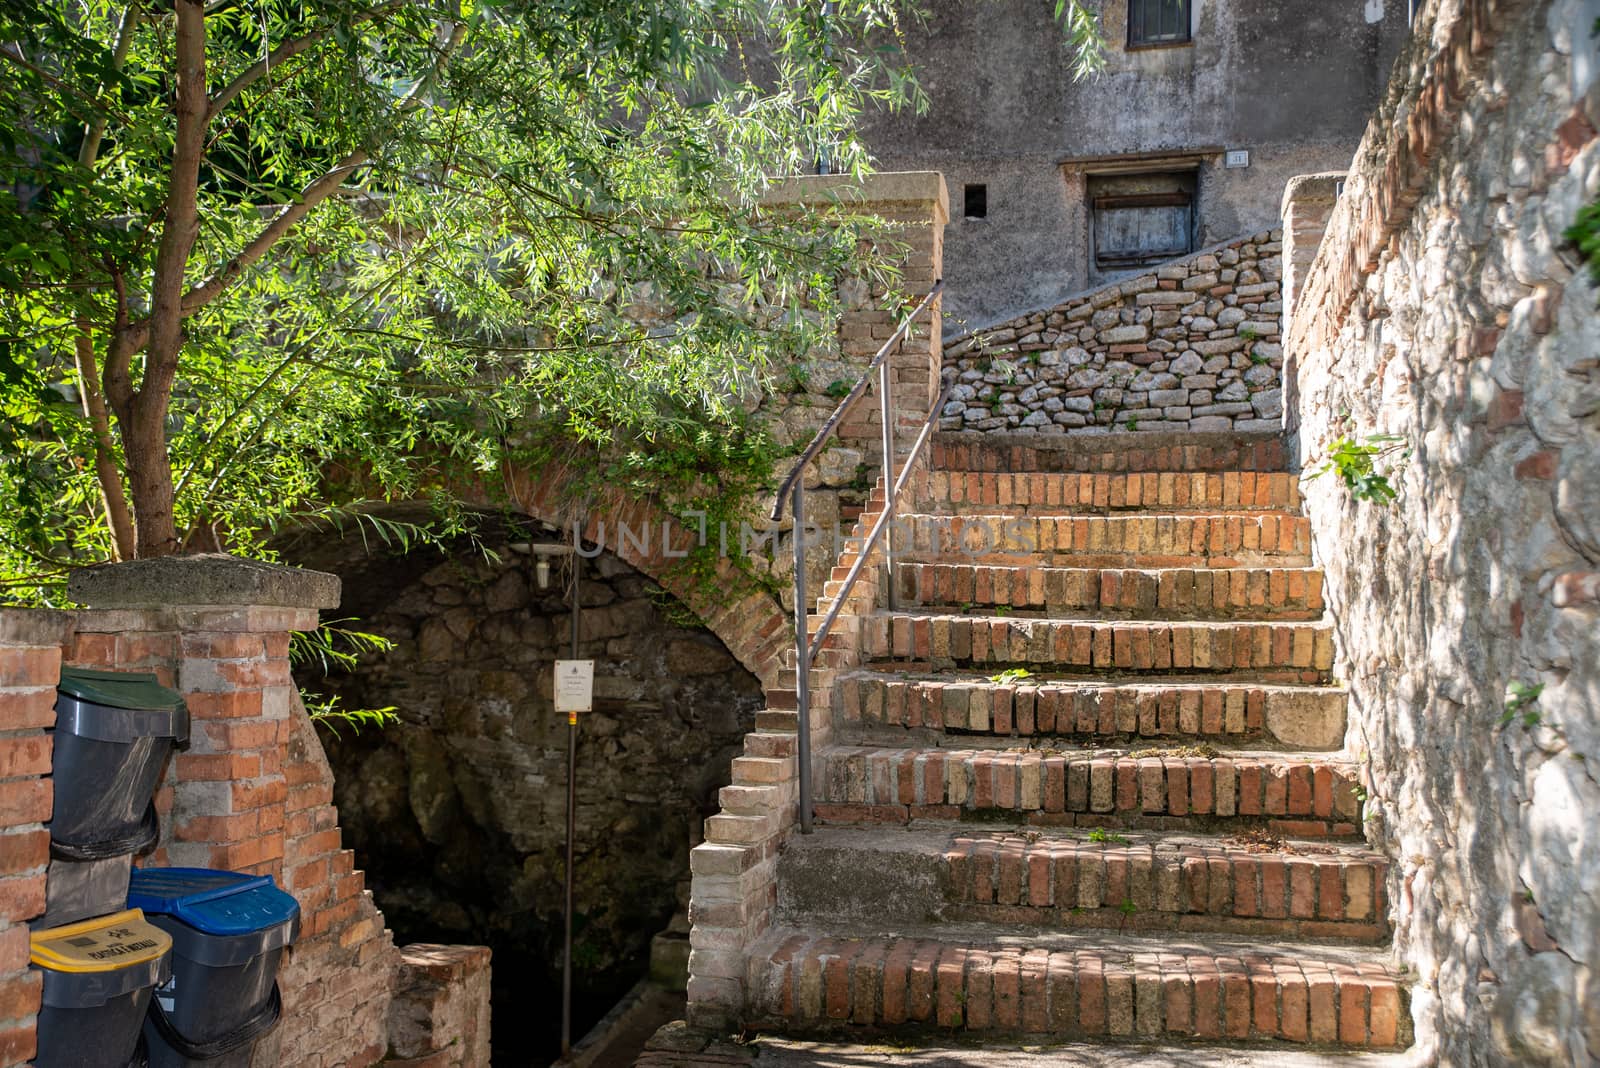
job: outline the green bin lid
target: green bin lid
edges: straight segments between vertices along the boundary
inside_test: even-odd
[[[176,710],[184,707],[181,695],[176,691],[160,684],[153,673],[119,672],[71,667],[62,669],[58,690],[83,701],[111,708],[142,710]]]

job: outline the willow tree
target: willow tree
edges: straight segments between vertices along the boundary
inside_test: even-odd
[[[902,53],[896,0],[840,0],[830,10],[800,0],[0,0],[0,450],[0,564],[11,587],[33,591],[73,564],[219,547],[247,548],[287,515],[330,506],[329,470],[351,472],[344,495],[416,496],[440,491],[442,464],[491,473],[538,427],[621,451],[753,449],[740,402],[777,361],[804,351],[830,330],[832,282],[861,252],[850,227],[819,227],[803,215],[768,218],[752,208],[767,176],[806,171],[821,152],[843,171],[867,165],[853,123],[864,106],[917,100]],[[1079,44],[1093,35],[1093,22],[1074,1],[1058,10]]]

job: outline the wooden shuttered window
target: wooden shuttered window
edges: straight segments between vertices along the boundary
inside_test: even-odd
[[[1194,174],[1170,174],[1131,175],[1091,180],[1090,197],[1094,267],[1101,272],[1135,269],[1186,254],[1193,250],[1194,220]]]

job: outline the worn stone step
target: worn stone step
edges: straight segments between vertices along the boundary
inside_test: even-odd
[[[837,681],[833,691],[838,726],[844,730],[867,731],[889,729],[1003,737],[1196,740],[1261,743],[1315,750],[1335,750],[1344,743],[1346,695],[1342,689],[1205,681],[1118,682],[1037,676],[1001,683],[984,676],[941,676],[918,678],[859,671]]]
[[[1272,1040],[1358,1048],[1398,1048],[1411,1044],[1407,990],[1377,952],[1346,947],[1255,943],[1215,936],[1199,939],[1151,938],[1030,931],[1026,935],[981,924],[896,935],[843,926],[802,931],[780,925],[752,948],[748,977],[757,1025],[794,1032],[851,1028],[960,1030],[976,1034],[1216,1041]]]
[[[1305,517],[1282,512],[1184,515],[1142,512],[1129,515],[1037,517],[993,513],[955,516],[915,513],[898,515],[894,547],[897,560],[925,563],[955,563],[1055,567],[1216,568],[1249,567],[1305,567],[1310,565],[1310,530]]]
[[[1112,670],[1147,673],[1252,671],[1274,673],[1279,681],[1322,681],[1333,664],[1332,624],[1326,622],[1192,621],[1072,621],[1003,616],[947,615],[900,611],[878,613],[861,620],[861,650],[868,659],[902,658],[929,662],[937,668],[960,666],[1050,665],[1063,670]]]
[[[1239,752],[1190,756],[1188,750],[1073,750],[827,746],[814,753],[813,809],[821,820],[842,823],[878,822],[903,823],[913,819],[1009,819],[1041,825],[1198,831],[1262,828],[1279,835],[1298,837],[1352,836],[1361,817],[1356,769],[1349,760],[1322,755]]]
[[[915,497],[920,510],[941,514],[962,514],[995,511],[1035,515],[1076,515],[1146,510],[1172,513],[1239,511],[1297,512],[1301,504],[1297,476],[1286,472],[1229,471],[1225,472],[1061,473],[934,470],[922,476]]]
[[[902,606],[955,606],[980,610],[994,606],[1051,618],[1232,619],[1319,619],[1324,612],[1322,571],[1314,568],[1069,568],[1020,565],[995,566],[961,563],[905,563],[898,564],[893,575],[896,593]]]
[[[1052,436],[1001,431],[979,432],[940,432],[933,436],[929,452],[931,470],[990,472],[1037,472],[1286,471],[1290,466],[1282,435],[1275,432],[1147,432],[1136,434],[1079,434]]]
[[[976,921],[1062,928],[1099,928],[1133,933],[1155,931],[1222,931],[1259,937],[1377,942],[1388,935],[1384,897],[1385,858],[1361,845],[1276,839],[1259,836],[1223,837],[1047,831],[994,831],[925,823],[901,828],[830,826],[790,841],[779,861],[779,911],[782,923],[806,924],[852,918],[888,926]]]

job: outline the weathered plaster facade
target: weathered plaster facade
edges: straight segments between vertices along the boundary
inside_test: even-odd
[[[1108,276],[1095,270],[1086,184],[1117,171],[1182,173],[1195,184],[1193,250],[1274,226],[1283,183],[1296,174],[1345,166],[1384,84],[1407,27],[1406,0],[1192,0],[1191,43],[1143,49],[1127,48],[1127,0],[1096,0],[1110,47],[1105,73],[1077,84],[1050,3],[1026,0],[977,3],[937,0],[926,28],[908,26],[904,45],[931,100],[925,116],[902,113],[873,117],[866,138],[884,168],[940,170],[949,182],[952,208],[948,231],[948,331],[958,333],[1056,302]],[[987,187],[987,218],[965,218],[963,189],[974,183]],[[1224,166],[1226,149],[1249,150],[1248,167]]]
[[[1350,686],[1351,751],[1364,756],[1372,814],[1368,836],[1394,858],[1389,887],[1399,955],[1416,976],[1412,1002],[1419,1039],[1441,1063],[1460,1065],[1585,1065],[1600,1062],[1600,856],[1593,822],[1600,800],[1600,330],[1596,290],[1563,235],[1581,206],[1600,195],[1600,57],[1592,31],[1600,12],[1594,0],[1441,0],[1428,4],[1334,204],[1331,178],[1297,184],[1287,204],[1291,264],[1327,224],[1316,258],[1295,285],[1287,345],[1297,392],[1290,399],[1300,459],[1312,467],[1336,437],[1399,434],[1411,453],[1385,462],[1399,497],[1389,508],[1351,500],[1331,477],[1302,483],[1340,645],[1337,669]],[[1512,682],[1543,689],[1520,709],[1509,701]]]

